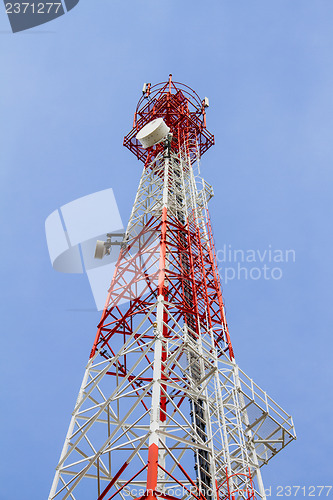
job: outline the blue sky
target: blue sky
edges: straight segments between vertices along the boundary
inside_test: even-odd
[[[85,276],[56,274],[49,261],[44,232],[44,220],[55,208],[87,194],[112,186],[125,224],[129,217],[142,166],[122,145],[123,137],[130,129],[143,82],[163,82],[171,71],[176,80],[191,86],[201,96],[211,98],[206,123],[217,143],[201,160],[202,175],[214,186],[215,195],[210,206],[217,251],[227,244],[236,249],[295,249],[296,260],[282,265],[283,277],[279,280],[233,280],[223,286],[230,332],[239,366],[294,417],[298,439],[262,469],[265,487],[272,486],[272,498],[276,498],[277,486],[332,485],[332,332],[332,221],[333,29],[333,3],[329,0],[239,0],[235,1],[159,0],[82,0],[70,13],[40,28],[12,35],[4,8],[0,13],[1,112],[0,167],[2,349],[1,374],[2,387],[1,438],[2,454],[0,500],[39,500],[46,499],[99,320]]]

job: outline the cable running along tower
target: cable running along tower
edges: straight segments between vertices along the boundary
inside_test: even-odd
[[[57,468],[49,499],[95,500],[172,499],[214,500],[266,499],[260,468],[296,437],[291,417],[249,378],[236,364],[225,315],[208,207],[214,189],[200,176],[199,164],[201,156],[214,144],[214,137],[206,128],[207,97],[202,102],[195,92],[185,85],[173,82],[170,74],[168,82],[156,85],[145,84],[134,117],[133,129],[124,137],[124,144],[144,165],[132,212],[122,242],[119,257]],[[106,250],[113,244],[109,234]]]

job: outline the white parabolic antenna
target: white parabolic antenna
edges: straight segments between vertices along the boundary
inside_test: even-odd
[[[97,240],[95,252],[95,256],[94,257],[98,259],[102,259],[105,255],[106,253],[106,249],[104,243],[104,242],[105,241]]]
[[[136,139],[139,140],[143,147],[146,148],[150,147],[156,144],[165,138],[171,129],[167,125],[162,118],[156,118],[147,124],[140,130],[136,136]]]

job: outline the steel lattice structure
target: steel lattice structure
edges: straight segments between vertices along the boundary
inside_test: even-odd
[[[145,165],[111,285],[56,472],[49,499],[141,499],[148,498],[212,500],[266,498],[259,468],[295,438],[293,419],[240,370],[235,360],[225,315],[207,203],[213,195],[212,187],[200,177],[199,166],[200,157],[214,142],[214,137],[206,130],[205,105],[190,88],[173,82],[170,74],[169,81],[152,87],[148,84],[135,112],[133,128],[123,142]],[[147,123],[157,117],[162,117],[173,132],[163,142],[144,150],[135,138],[137,132]]]

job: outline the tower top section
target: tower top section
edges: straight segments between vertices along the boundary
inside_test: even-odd
[[[142,96],[139,101],[134,115],[133,128],[124,138],[124,144],[137,158],[145,163],[155,157],[164,148],[161,142],[145,149],[136,137],[139,131],[150,122],[158,118],[162,118],[172,133],[171,150],[180,154],[193,163],[197,158],[202,156],[214,143],[214,136],[206,129],[206,109],[209,105],[208,98],[200,99],[196,92],[186,85],[173,81],[170,73],[168,81],[153,85],[145,83],[142,90]]]

